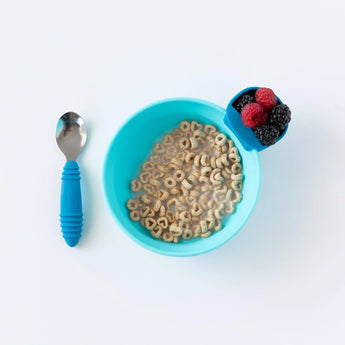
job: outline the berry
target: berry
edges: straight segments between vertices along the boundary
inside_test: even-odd
[[[250,128],[254,128],[262,122],[264,117],[265,117],[264,112],[262,106],[256,103],[252,103],[247,105],[242,109],[241,116],[241,118],[244,125],[245,126]]]
[[[261,118],[260,119],[259,123],[257,124],[259,125],[263,125],[267,124],[268,119],[269,115],[268,113],[264,112]]]
[[[267,88],[260,88],[256,91],[255,95],[255,99],[256,103],[260,104],[265,110],[269,110],[273,108],[277,103],[277,99],[274,93],[271,89]]]
[[[275,143],[279,136],[279,131],[275,126],[267,125],[260,125],[253,129],[255,135],[262,145],[266,145],[267,146],[272,145]]]
[[[272,109],[269,115],[269,117],[267,123],[275,126],[282,131],[284,130],[291,119],[291,112],[288,106],[284,104],[279,104]]]
[[[246,95],[241,96],[238,101],[238,102],[235,107],[240,114],[241,112],[244,107],[245,106],[251,103],[254,103],[255,101],[255,100],[254,96],[246,94]]]

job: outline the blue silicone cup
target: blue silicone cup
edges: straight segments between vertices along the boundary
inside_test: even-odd
[[[250,87],[245,89],[240,92],[230,101],[226,110],[226,114],[224,120],[225,123],[230,129],[240,140],[243,146],[247,150],[252,150],[261,151],[269,147],[261,144],[257,138],[256,138],[252,129],[245,127],[242,122],[240,114],[234,107],[234,104],[238,98],[247,93],[255,94],[255,91],[260,87]],[[277,140],[277,142],[281,140],[285,135],[287,131],[288,125],[283,132]],[[282,103],[280,99],[276,95],[278,104]]]
[[[228,114],[226,110],[216,105],[202,100],[186,98],[178,98],[160,101],[144,108],[132,116],[123,126],[115,136],[110,146],[105,159],[103,179],[103,184],[105,195],[111,210],[122,230],[135,242],[147,249],[160,254],[172,256],[191,256],[201,254],[215,249],[228,241],[240,231],[252,213],[256,204],[259,193],[261,178],[260,164],[257,150],[250,147],[244,148],[240,140],[225,123]],[[243,171],[245,178],[243,186],[243,200],[237,204],[235,212],[223,220],[224,227],[221,231],[213,233],[210,237],[203,239],[197,238],[187,241],[182,241],[177,244],[164,242],[151,236],[149,231],[142,227],[138,222],[134,222],[129,219],[129,213],[126,207],[127,200],[133,197],[130,187],[130,181],[138,176],[141,166],[152,152],[153,145],[167,133],[172,131],[182,120],[195,120],[205,124],[214,124],[222,132],[228,135],[234,142],[242,157]]]

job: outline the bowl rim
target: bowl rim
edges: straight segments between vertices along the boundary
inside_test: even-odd
[[[120,229],[133,241],[145,249],[158,254],[174,257],[186,257],[200,255],[215,250],[229,241],[236,235],[239,233],[253,213],[259,197],[261,187],[262,179],[261,165],[259,157],[258,151],[254,150],[247,150],[243,147],[244,151],[249,151],[254,155],[258,165],[258,186],[252,209],[243,220],[241,225],[237,230],[228,237],[213,246],[181,252],[172,251],[153,246],[141,240],[137,237],[123,225],[119,217],[113,209],[111,205],[111,201],[107,192],[106,179],[107,169],[107,164],[114,143],[120,133],[125,126],[137,116],[143,112],[151,108],[161,104],[179,102],[189,102],[196,103],[217,109],[217,110],[223,112],[226,116],[226,110],[220,106],[211,102],[196,98],[188,97],[175,97],[173,98],[165,98],[151,103],[141,108],[127,118],[118,128],[112,138],[106,152],[102,167],[103,170],[102,175],[102,188],[108,208],[115,219]],[[235,135],[230,128],[228,129]]]

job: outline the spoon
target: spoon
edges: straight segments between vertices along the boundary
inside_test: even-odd
[[[83,119],[77,114],[73,112],[68,112],[61,116],[58,122],[56,132],[56,140],[59,147],[66,157],[66,161],[62,175],[60,214],[60,220],[62,233],[66,242],[70,247],[74,247],[78,242],[81,236],[83,220],[79,167],[76,161],[77,157],[81,151],[85,144],[87,137],[86,131]]]

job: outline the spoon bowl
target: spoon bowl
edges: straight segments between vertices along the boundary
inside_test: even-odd
[[[76,161],[77,157],[86,143],[87,135],[85,125],[83,119],[77,114],[73,112],[68,112],[61,116],[58,122],[56,132],[56,140],[58,145],[60,149],[64,154],[67,161],[71,160]]]

